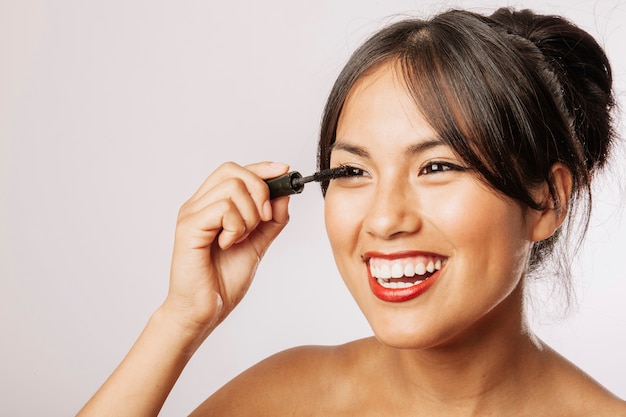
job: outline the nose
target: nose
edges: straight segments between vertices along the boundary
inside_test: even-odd
[[[381,178],[374,189],[370,201],[370,207],[366,214],[363,225],[366,232],[381,239],[389,240],[417,232],[422,226],[422,220],[419,211],[419,201],[408,180],[396,176],[385,179]]]

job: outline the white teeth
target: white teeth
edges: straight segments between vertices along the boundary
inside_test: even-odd
[[[399,279],[397,278],[407,277],[422,276],[428,273],[432,273],[441,269],[446,262],[446,260],[436,259],[426,259],[423,261],[416,261],[416,264],[407,261],[397,260],[387,262],[382,260],[376,260],[376,262],[371,262],[369,266],[371,276],[378,279],[385,280],[392,278]]]
[[[400,288],[407,288],[421,283],[424,280],[419,280],[413,283],[407,282],[399,282],[397,281],[391,282],[381,279],[377,279],[378,284],[386,288],[391,288],[395,289]]]
[[[404,275],[404,271],[402,267],[399,262],[396,262],[392,264],[391,271],[391,277],[394,278],[399,278],[403,276]]]
[[[383,264],[379,269],[379,273],[378,277],[383,279],[387,279],[391,278],[391,271],[388,265],[387,264]]]

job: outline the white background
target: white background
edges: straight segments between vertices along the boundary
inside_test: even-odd
[[[612,58],[621,103],[626,79],[626,4],[623,0],[505,1],[334,1],[244,0],[221,1],[109,0],[0,0],[0,371],[0,414],[4,416],[71,415],[92,395],[124,355],[166,292],[174,226],[178,207],[219,163],[230,159],[243,164],[259,160],[282,160],[306,175],[313,172],[320,114],[327,94],[344,61],[359,42],[397,14],[409,13],[424,17],[454,6],[489,12],[496,6],[509,5],[566,15],[599,38]],[[291,223],[268,253],[244,302],[204,344],[185,371],[162,412],[163,416],[184,415],[234,375],[272,353],[300,344],[339,344],[371,333],[335,269],[323,227],[321,193],[316,185],[309,185],[303,194],[291,199]],[[623,153],[597,196],[595,215],[585,247],[574,268],[580,301],[578,310],[563,319],[539,305],[534,321],[538,335],[621,397],[626,397],[626,276],[624,262],[625,232],[619,178],[625,178]]]

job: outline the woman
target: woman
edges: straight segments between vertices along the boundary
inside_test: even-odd
[[[613,138],[611,115],[613,104],[610,65],[598,44],[585,32],[561,18],[502,9],[487,17],[464,11],[448,11],[428,21],[407,20],[381,30],[356,51],[340,75],[329,98],[323,120],[318,158],[320,169],[349,166],[353,175],[324,182],[326,226],[338,269],[376,336],[337,347],[302,347],[279,353],[244,372],[202,403],[192,415],[377,415],[410,416],[467,415],[626,416],[626,405],[535,337],[525,323],[523,299],[526,280],[545,271],[546,264],[567,265],[554,247],[588,219],[591,179],[607,161]],[[179,212],[169,294],[118,369],[83,409],[80,415],[156,415],[190,356],[243,297],[264,252],[288,221],[288,198],[270,201],[265,179],[285,174],[287,165],[261,162],[244,168],[229,162],[214,171]],[[575,207],[581,208],[582,220],[573,217]]]

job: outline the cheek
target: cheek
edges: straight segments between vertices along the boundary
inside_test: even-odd
[[[363,211],[357,203],[358,199],[347,196],[345,192],[335,191],[330,186],[324,202],[325,224],[326,230],[337,265],[341,268],[342,261],[346,259],[346,256],[350,257],[358,255],[357,245],[358,247],[359,238],[363,216]]]
[[[523,234],[521,209],[515,204],[477,186],[446,191],[446,196],[432,196],[431,201],[445,201],[445,204],[435,205],[429,209],[428,215],[424,213],[434,224],[450,233],[456,242],[486,242],[493,239],[498,240],[508,241]]]
[[[464,215],[459,214],[455,228],[459,232],[456,243],[460,246],[467,249],[468,257],[464,261],[468,263],[467,268],[480,275],[485,280],[492,279],[496,282],[500,282],[503,277],[510,277],[514,282],[519,278],[526,265],[526,257],[530,250],[530,246],[524,224],[521,208],[514,203],[486,193],[482,199],[476,200],[472,207],[466,210]]]
[[[329,189],[326,195],[324,203],[325,226],[333,251],[335,252],[342,246],[344,246],[345,241],[349,240],[348,236],[349,234],[350,226],[349,222],[351,217],[350,214],[351,210],[347,203],[346,199],[337,198],[336,194]]]
[[[433,205],[423,210],[424,222],[436,230],[435,235],[449,243],[458,256],[462,257],[463,267],[467,272],[479,270],[486,273],[492,271],[496,275],[518,271],[520,266],[524,265],[524,258],[530,247],[528,236],[521,208],[515,203],[502,198],[487,190],[475,185],[456,189],[444,195],[431,196],[430,201],[446,202],[443,204]]]

